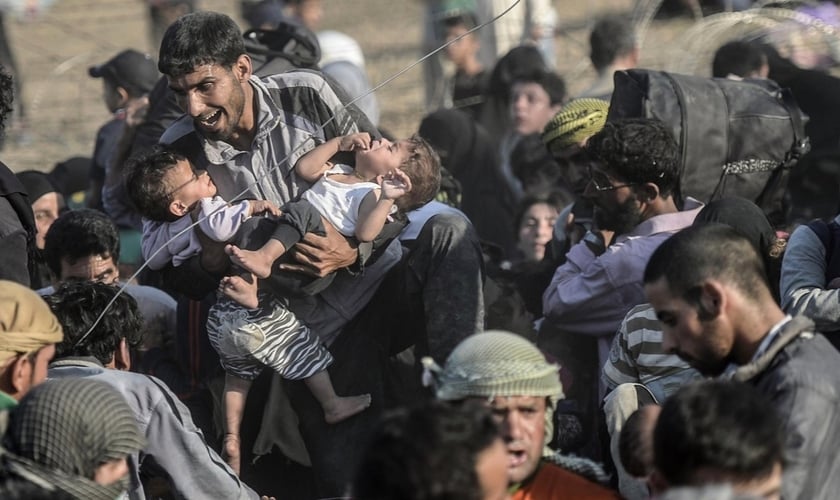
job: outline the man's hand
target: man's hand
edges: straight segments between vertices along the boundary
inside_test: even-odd
[[[394,200],[402,196],[411,191],[412,187],[411,180],[404,172],[399,169],[395,169],[377,179],[381,187],[381,198],[388,200]]]
[[[304,239],[291,248],[297,264],[281,264],[279,269],[298,271],[314,277],[323,277],[337,270],[351,265],[356,262],[358,255],[357,246],[336,230],[329,222],[322,218],[326,236],[322,236],[312,233],[306,233]]]
[[[253,216],[268,213],[275,216],[280,216],[281,212],[279,208],[273,203],[269,201],[265,200],[249,200],[250,212],[249,216]]]
[[[360,132],[341,137],[339,145],[339,151],[343,151],[366,150],[370,148],[371,138],[369,134],[365,132]]]

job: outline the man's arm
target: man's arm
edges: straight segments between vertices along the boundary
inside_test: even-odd
[[[353,240],[346,238],[333,227],[331,223],[324,218],[325,237],[314,233],[306,233],[303,239],[296,244],[291,250],[298,264],[280,264],[280,269],[302,272],[312,276],[323,277],[339,269],[347,267],[357,262],[360,256],[359,244]]]
[[[566,262],[557,269],[543,296],[543,309],[545,317],[562,328],[564,332],[591,335],[613,334],[626,313],[631,307],[644,301],[641,285],[641,275],[644,264],[641,259],[634,258],[631,251],[605,253],[597,257],[585,240],[570,248]]]
[[[173,486],[180,498],[202,498],[255,499],[259,496],[240,480],[215,451],[206,444],[200,431],[195,425],[188,410],[162,383],[154,382],[163,395],[154,407],[146,435],[148,442],[144,452],[152,457],[169,475]]]
[[[808,226],[799,226],[790,237],[782,263],[780,286],[782,306],[786,313],[793,315],[804,315],[814,320],[817,330],[835,331],[840,327],[840,289],[827,289],[826,278],[826,253],[825,248],[818,236]]]
[[[0,279],[4,279],[14,281],[28,287],[31,283],[27,265],[29,257],[28,252],[27,234],[11,204],[5,197],[0,197],[0,255],[3,259],[0,263]]]

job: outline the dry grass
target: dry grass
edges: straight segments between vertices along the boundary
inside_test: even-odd
[[[147,20],[144,1],[136,0],[59,0],[36,21],[6,20],[25,85],[23,98],[30,117],[28,130],[12,125],[7,143],[0,156],[13,170],[35,169],[46,170],[68,157],[91,155],[96,129],[109,118],[101,98],[101,82],[87,76],[87,67],[104,61],[120,50],[130,47],[153,52],[147,33]],[[368,73],[373,83],[381,82],[419,57],[423,0],[324,0],[326,15],[322,27],[342,31],[357,39],[366,53]],[[565,76],[571,91],[580,90],[591,76],[587,55],[587,33],[593,19],[602,12],[629,10],[632,0],[593,0],[585,2],[555,0],[563,29],[557,38],[559,72]],[[382,125],[397,135],[406,135],[415,130],[424,112],[421,67],[416,67],[378,92],[382,110]],[[664,49],[672,44],[689,23],[685,19],[653,24],[647,35],[644,59],[647,66],[660,67],[665,55]],[[238,18],[237,3],[229,0],[200,0],[202,8],[224,12]]]

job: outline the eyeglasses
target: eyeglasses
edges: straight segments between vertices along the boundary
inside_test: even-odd
[[[616,190],[625,187],[630,187],[640,184],[634,182],[614,185],[610,182],[608,177],[602,172],[596,170],[589,166],[588,169],[590,183],[595,190],[600,192]]]

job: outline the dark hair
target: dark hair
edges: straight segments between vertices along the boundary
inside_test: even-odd
[[[566,87],[565,82],[562,77],[551,71],[540,68],[534,68],[530,70],[516,75],[511,86],[517,83],[535,83],[544,89],[549,96],[551,105],[562,103],[566,96]]]
[[[641,407],[628,417],[620,431],[618,445],[619,455],[621,464],[628,473],[634,477],[641,478],[648,476],[652,472],[648,469],[653,465],[654,460],[653,439],[653,431],[655,424],[652,426]]]
[[[547,192],[534,193],[526,195],[519,203],[514,218],[514,226],[515,234],[518,239],[519,230],[525,215],[532,206],[539,204],[547,204],[557,209],[558,213],[567,205],[574,200],[568,193],[561,191],[545,191]]]
[[[544,59],[537,48],[529,45],[521,45],[513,48],[498,60],[493,68],[487,83],[485,94],[489,97],[503,101],[506,105],[509,100],[509,95],[512,84],[520,74],[528,73],[538,69],[547,69]]]
[[[137,347],[142,341],[142,319],[136,300],[126,292],[120,293],[118,287],[98,282],[68,282],[61,285],[53,294],[44,297],[63,328],[64,340],[56,346],[56,359],[71,356],[92,356],[105,365],[111,361],[123,337],[130,348]],[[90,329],[104,310],[105,312],[92,331],[78,346],[76,344]]]
[[[456,499],[477,500],[481,498],[479,482],[475,469],[477,456],[500,438],[499,430],[488,409],[479,403],[469,402],[457,406],[437,401],[430,401],[419,407],[398,410],[385,417],[366,448],[356,472],[353,488],[354,498],[373,500],[399,499],[408,500]]]
[[[778,238],[766,215],[756,204],[749,200],[737,197],[728,197],[712,201],[706,204],[693,220],[693,225],[698,225],[710,223],[718,223],[728,225],[749,240],[762,257],[768,283],[775,300],[780,303],[780,295],[779,284],[783,254],[787,243],[786,239]]]
[[[769,297],[770,293],[762,259],[750,241],[731,227],[721,224],[711,223],[683,229],[663,242],[651,256],[644,273],[644,283],[649,284],[664,278],[672,295],[696,302],[695,291],[707,279],[716,279],[731,284],[751,299],[758,300],[762,289]]]
[[[416,133],[407,139],[408,145],[409,157],[400,167],[410,179],[412,184],[412,190],[404,196],[396,200],[397,206],[405,212],[418,208],[434,198],[440,189],[441,175],[441,167],[438,155],[429,143]]]
[[[4,66],[0,65],[0,135],[2,135],[6,125],[6,119],[11,111],[13,110],[13,104],[15,96],[15,90],[14,79],[8,72]]]
[[[120,255],[120,244],[119,233],[113,221],[104,213],[91,209],[80,209],[69,211],[59,216],[54,222],[45,236],[44,259],[53,274],[58,278],[61,274],[61,259],[68,259],[71,263],[81,258],[100,255],[110,257],[117,263]]]
[[[476,15],[470,11],[465,11],[457,14],[445,17],[441,22],[444,28],[447,29],[459,26],[463,26],[468,31],[476,27],[478,23]]]
[[[175,221],[178,217],[169,210],[173,197],[173,188],[165,180],[167,173],[174,169],[179,161],[189,161],[185,156],[171,149],[163,147],[156,147],[149,151],[131,158],[127,163],[124,178],[125,189],[131,201],[141,215],[153,221],[162,222]]]
[[[696,485],[694,475],[701,469],[720,474],[730,482],[744,482],[767,477],[776,465],[781,465],[783,460],[782,430],[780,420],[773,406],[754,388],[746,384],[727,381],[704,381],[686,385],[667,399],[658,418],[654,433],[654,458],[656,466],[670,486]]]
[[[675,192],[679,181],[679,151],[678,146],[670,130],[661,121],[653,119],[634,118],[608,121],[603,129],[589,139],[585,148],[610,174],[614,174],[619,180],[636,183],[654,183],[659,187],[660,195],[666,197]]]
[[[612,64],[617,58],[630,53],[638,47],[633,24],[627,16],[607,16],[597,21],[590,34],[590,58],[595,69],[600,73]]]
[[[734,41],[723,45],[715,52],[712,65],[712,75],[715,77],[726,77],[731,74],[741,77],[747,77],[760,69],[763,65],[767,64],[767,57],[761,45],[753,42],[745,41]]]
[[[231,68],[242,54],[246,53],[244,42],[239,26],[229,16],[216,12],[200,11],[184,15],[171,24],[164,34],[160,47],[158,69],[162,74],[176,78],[193,72],[197,66],[208,64],[217,64],[225,68]]]

